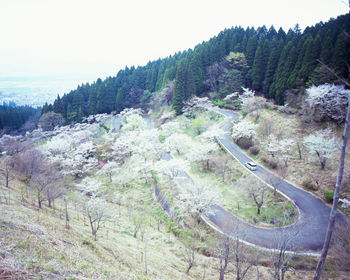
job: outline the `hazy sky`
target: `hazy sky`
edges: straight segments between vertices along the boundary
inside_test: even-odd
[[[0,0],[0,77],[18,75],[26,76],[49,75],[64,75],[97,78],[116,74],[118,70],[126,65],[144,65],[149,61],[172,54],[177,51],[192,48],[197,44],[212,37],[225,28],[241,25],[242,27],[253,26],[257,27],[265,24],[268,28],[273,24],[277,30],[281,25],[286,31],[298,22],[302,28],[347,13],[349,9],[345,0],[295,0],[291,1],[279,0],[210,0],[58,0]]]

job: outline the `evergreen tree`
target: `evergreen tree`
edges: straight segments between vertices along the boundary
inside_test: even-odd
[[[339,33],[337,40],[334,47],[333,54],[331,62],[332,67],[342,76],[346,78],[348,77],[348,70],[347,49],[347,45],[345,41],[345,37],[343,33]]]
[[[304,55],[302,66],[299,73],[299,77],[305,82],[307,81],[309,76],[316,67],[318,64],[317,59],[319,58],[320,52],[320,44],[321,40],[319,36],[317,36],[314,41],[311,37],[306,41],[307,47],[305,55],[305,57]]]
[[[297,51],[291,40],[283,49],[280,57],[279,62],[276,73],[274,77],[273,83],[270,88],[269,95],[274,97],[276,101],[280,104],[284,104],[284,93],[287,88],[286,84],[290,73],[293,71],[297,57]]]
[[[201,58],[199,53],[195,53],[190,63],[190,67],[192,71],[195,85],[195,93],[200,94],[204,91],[204,87],[203,83],[205,79],[205,77],[202,64],[201,62]]]
[[[53,106],[53,110],[55,113],[59,113],[62,114],[63,112],[63,105],[60,97],[59,94],[54,102]]]
[[[270,98],[273,97],[268,94],[269,93],[270,85],[272,84],[274,75],[276,71],[283,46],[284,43],[282,39],[278,40],[280,41],[274,40],[272,44],[272,48],[267,64],[264,81],[263,91],[265,95],[266,96]]]
[[[322,48],[320,56],[321,61],[326,64],[329,65],[331,61],[332,57],[333,47],[332,42],[332,38],[330,34],[328,32],[323,42],[322,47]]]
[[[185,64],[183,60],[179,63],[176,74],[176,78],[174,86],[174,90],[173,94],[172,105],[177,115],[181,114],[182,113],[183,103],[185,99],[186,95],[187,82]]]
[[[267,41],[266,41],[262,39],[259,43],[255,56],[251,74],[252,86],[254,90],[260,91],[262,90],[264,77],[265,76],[266,66],[267,61],[266,60],[268,56],[268,48]]]
[[[42,115],[48,112],[49,112],[49,106],[47,102],[46,101],[42,109],[41,113]]]
[[[309,37],[305,37],[300,40],[299,40],[297,49],[298,55],[298,57],[294,68],[287,81],[287,84],[289,88],[294,88],[298,84],[303,83],[301,74],[301,69],[303,65],[304,58],[308,48],[309,48],[309,41],[312,41],[312,37],[310,35]]]
[[[75,121],[79,123],[81,122],[84,116],[82,108],[82,106],[80,106],[78,110],[77,115]]]
[[[97,112],[96,108],[97,104],[97,97],[95,89],[91,88],[90,91],[88,102],[88,113],[91,115],[95,115]]]
[[[78,90],[73,94],[72,109],[76,114],[78,117],[79,112],[79,108],[82,108],[84,105],[84,98],[82,92],[79,90]],[[79,122],[78,118],[73,121]]]
[[[75,122],[77,119],[78,112],[73,109],[71,104],[69,102],[67,109],[67,117],[66,121],[69,123]]]
[[[97,87],[97,99],[96,108],[96,112],[100,114],[100,113],[104,113],[104,85],[102,84]]]
[[[191,65],[190,64],[187,70],[186,81],[186,82],[185,100],[186,100],[190,98],[196,94],[196,89],[195,82],[192,71]]]
[[[248,39],[245,55],[249,66],[252,66],[254,61],[255,54],[257,47],[258,43],[258,39],[256,35],[255,35]]]
[[[116,97],[115,108],[116,112],[119,114],[123,109],[123,96],[122,89],[119,89]]]

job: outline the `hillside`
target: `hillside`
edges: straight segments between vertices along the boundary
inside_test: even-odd
[[[200,105],[202,101],[195,100],[188,105],[184,115],[176,117],[172,109],[163,105],[159,111],[151,112],[151,119],[143,118],[139,110],[124,111],[119,115],[98,115],[88,118],[85,123],[46,132],[36,130],[20,142],[7,142],[8,156],[0,158],[2,168],[11,165],[8,188],[2,185],[0,207],[3,214],[0,219],[1,264],[0,275],[12,279],[116,279],[217,279],[220,269],[220,258],[225,258],[222,251],[225,241],[203,222],[198,222],[198,215],[203,215],[209,205],[216,202],[231,211],[242,220],[260,227],[273,227],[294,223],[298,216],[293,206],[282,197],[274,195],[272,189],[264,190],[265,198],[261,213],[257,215],[257,206],[247,190],[241,187],[248,181],[265,189],[244,167],[220,150],[214,138],[221,134],[220,127],[224,120],[223,116]],[[269,279],[274,272],[275,255],[243,246],[232,251],[243,259],[238,263],[242,268],[251,266],[246,279],[255,279],[257,270],[261,279]],[[297,270],[285,272],[293,279],[310,279],[316,262],[314,257],[295,256],[289,265]],[[337,279],[346,279],[347,263],[338,258],[344,253],[337,245],[325,273]],[[290,116],[275,110],[264,109],[261,114],[261,122],[266,114],[277,114],[280,124],[289,120]],[[171,219],[161,208],[168,204],[173,214]],[[231,272],[227,271],[226,279],[234,279],[236,269]],[[155,185],[161,192],[161,196],[155,197]],[[254,111],[244,119],[255,117]],[[279,220],[280,225],[269,222]]]
[[[350,13],[301,31],[298,26],[287,32],[264,27],[244,29],[240,27],[226,29],[212,39],[186,51],[137,67],[127,67],[114,77],[99,79],[94,84],[84,84],[43,107],[38,128],[34,125],[22,136],[3,135],[0,141],[0,279],[276,279],[312,279],[326,236],[329,222],[334,216],[335,228],[323,275],[324,279],[349,279],[350,258],[350,195],[349,148],[344,155],[346,161],[338,209],[332,216],[331,203],[339,200],[334,188],[338,172],[341,142],[349,105]],[[0,106],[0,128],[18,128],[38,112],[28,107],[6,106]]]
[[[82,85],[61,97],[57,98],[53,104],[46,104],[43,109],[43,113],[50,111],[62,114],[68,123],[79,122],[85,116],[98,113],[109,113],[115,110],[119,113],[125,108],[134,107],[146,108],[151,101],[156,91],[160,91],[170,81],[176,80],[173,102],[177,108],[177,114],[182,110],[182,102],[195,95],[202,96],[214,92],[213,99],[221,99],[231,93],[239,90],[242,86],[251,88],[260,94],[272,99],[279,104],[292,103],[296,96],[300,98],[304,93],[304,88],[314,84],[318,85],[328,82],[338,82],[335,78],[327,72],[323,66],[317,62],[318,59],[330,66],[339,74],[347,79],[349,74],[347,65],[350,61],[349,42],[344,35],[344,31],[350,33],[350,15],[346,14],[326,23],[320,23],[301,32],[298,26],[286,32],[280,28],[277,32],[273,26],[268,29],[264,26],[255,29],[251,28],[232,27],[223,31],[208,41],[197,45],[192,49],[180,52],[165,58],[150,62],[146,65],[137,67],[131,66],[119,71],[115,77],[108,77],[104,80],[98,79],[95,83]]]

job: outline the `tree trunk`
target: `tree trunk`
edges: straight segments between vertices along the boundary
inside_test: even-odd
[[[68,199],[64,198],[65,206],[65,220],[66,228],[68,229],[70,227],[69,224],[69,220],[68,207],[67,200]]]
[[[302,156],[301,145],[300,143],[297,143],[298,152],[299,156],[299,160],[302,160]]]
[[[339,167],[338,172],[334,193],[332,209],[331,208],[330,218],[327,231],[326,236],[321,255],[314,274],[314,280],[319,280],[322,272],[327,255],[332,235],[334,229],[335,219],[336,218],[339,195],[344,168],[345,154],[349,131],[350,107],[350,96],[348,96],[348,105],[346,118],[344,130],[343,134],[343,138],[341,151]]]
[[[257,208],[257,215],[260,215],[261,211],[261,205],[258,205]]]
[[[224,261],[224,265],[222,265],[222,261],[223,261],[221,258],[220,260],[220,271],[219,280],[224,280],[225,273],[227,268],[228,262],[226,258],[225,257]]]
[[[324,170],[325,168],[325,162],[321,161],[321,169]]]
[[[6,188],[9,188],[9,175],[10,174],[6,173]]]
[[[191,262],[188,267],[186,271],[186,274],[189,274],[190,269],[193,267],[193,263]]]

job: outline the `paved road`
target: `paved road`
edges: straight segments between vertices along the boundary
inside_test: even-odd
[[[322,200],[305,191],[296,187],[285,181],[283,181],[278,190],[290,198],[298,209],[300,216],[296,223],[287,227],[269,229],[254,227],[253,225],[240,221],[235,217],[231,213],[219,206],[212,206],[213,212],[208,218],[213,225],[222,231],[227,232],[234,230],[235,224],[239,224],[239,234],[242,240],[267,248],[271,248],[275,249],[279,247],[281,240],[288,238],[292,238],[288,244],[288,249],[311,250],[317,251],[322,249],[328,224],[330,209]],[[227,120],[221,128],[226,132],[222,138],[218,139],[228,152],[236,158],[242,164],[252,160],[234,143],[230,135],[230,129],[233,118],[239,116],[236,112],[220,109],[216,109],[226,116]],[[251,171],[263,181],[268,182],[273,178],[278,179],[272,173],[258,165],[256,171]],[[343,214],[337,213],[337,223],[345,223],[346,219]]]

